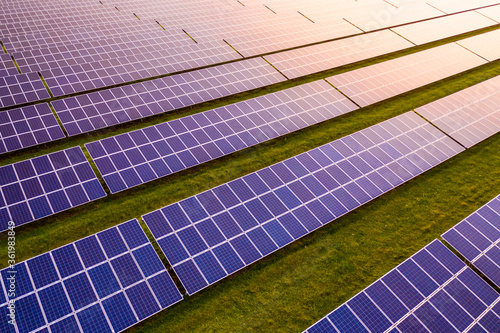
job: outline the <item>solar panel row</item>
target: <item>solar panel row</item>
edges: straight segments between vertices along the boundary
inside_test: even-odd
[[[19,74],[10,54],[0,54],[0,77],[12,76],[13,75]]]
[[[26,107],[8,110],[0,113],[0,154],[60,139],[66,137],[63,132],[49,106],[47,103],[44,103]]]
[[[8,165],[0,167],[0,231],[7,230],[8,222],[12,221],[18,226],[71,208],[104,197],[106,194],[80,147],[75,147]]]
[[[428,3],[433,6],[446,13],[454,13],[471,9],[472,8],[477,8],[494,5],[499,3],[495,0],[482,0],[476,1],[472,3],[466,0],[433,0]]]
[[[470,147],[500,131],[500,76],[498,76],[428,104],[414,110],[420,114],[439,128],[466,147]]]
[[[500,195],[499,195],[442,235],[443,239],[453,246],[454,248],[495,284],[500,287]]]
[[[38,331],[49,328],[51,332],[120,332],[142,320],[182,300],[182,297],[138,222],[134,219],[38,256],[1,271],[0,311],[2,318],[0,322],[0,331],[5,332],[20,333]],[[10,302],[15,302],[16,316],[15,325],[10,325],[6,319]],[[15,285],[14,291],[15,295],[10,295],[12,285]]]
[[[346,95],[361,106],[366,106],[403,93],[422,86],[459,73],[486,63],[486,61],[456,44],[447,44],[416,53],[334,76],[326,79]]]
[[[465,332],[473,328],[472,332],[497,332],[496,322],[500,321],[500,295],[440,242],[436,240],[431,243],[345,303],[306,330],[307,333],[332,332],[378,332],[404,333],[425,332]]]
[[[284,81],[286,79],[262,58],[255,58],[204,69],[129,85],[63,99],[52,102],[55,110],[69,136],[78,134],[118,124],[214,99]]]
[[[265,56],[268,61],[290,79],[330,69],[403,49],[413,46],[414,45],[389,30],[376,32],[348,38],[287,51]]]
[[[500,5],[496,5],[494,6],[493,6],[482,9],[477,10],[478,13],[480,13],[485,16],[494,20],[499,23],[500,23]]]
[[[113,193],[138,185],[222,156],[320,122],[354,110],[356,106],[332,87],[324,79],[274,93],[172,121],[87,144],[86,147],[111,191]]]
[[[409,112],[402,115],[233,181],[143,216],[146,223],[189,294],[194,293],[227,276],[378,196],[405,182],[462,151],[461,147],[413,112]]]

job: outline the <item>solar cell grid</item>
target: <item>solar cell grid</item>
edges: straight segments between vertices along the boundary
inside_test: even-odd
[[[431,243],[355,296],[306,330],[307,333],[326,332],[362,331],[371,332],[465,332],[477,322],[482,320],[500,300],[500,295],[485,282],[439,241],[435,240]]]
[[[325,82],[321,80],[275,93],[165,123],[91,143],[85,145],[112,192],[117,192],[192,166],[305,127],[353,110],[357,107]]]
[[[0,154],[60,139],[65,137],[65,136],[48,104],[44,103],[26,107],[8,110],[0,113]]]
[[[266,59],[290,79],[318,72],[362,60],[410,47],[412,44],[390,31],[386,30],[359,36],[353,37],[297,49],[265,56]]]
[[[458,92],[416,109],[415,111],[423,116],[449,135],[466,147],[470,147],[500,131],[500,76],[498,76]]]
[[[359,69],[334,76],[326,79],[361,106],[366,106],[439,80],[478,66],[484,64],[484,60],[456,44],[448,44],[441,46]]]
[[[284,81],[284,77],[261,58],[256,58],[195,71],[138,83],[130,85],[64,99],[52,102],[54,108],[69,136],[75,135],[164,112],[184,107],[279,82]]]
[[[6,107],[40,100],[50,98],[49,94],[43,83],[37,73],[29,73],[27,74],[18,74],[6,76],[0,76],[0,107]]]
[[[497,1],[493,0],[482,0],[476,1],[472,3],[468,1],[462,0],[458,1],[446,0],[434,0],[429,2],[429,4],[448,14],[463,11],[481,7],[494,5],[498,3]]]
[[[0,77],[12,76],[13,75],[19,74],[17,69],[12,59],[10,54],[0,54]]]
[[[304,235],[410,179],[463,150],[458,145],[415,114],[407,113],[390,120],[254,173],[252,177],[261,181],[254,182],[249,175],[151,213],[142,216],[190,295],[220,279],[274,251],[291,241]],[[366,161],[368,172],[362,173],[358,170],[354,157],[364,158],[370,156]],[[397,142],[407,142],[413,149],[404,144],[397,146]],[[204,195],[212,198],[208,205]],[[205,228],[211,228],[214,233],[207,233]],[[217,210],[212,206],[216,202]]]
[[[499,195],[445,233],[441,236],[452,246],[495,284],[500,287],[500,195]]]
[[[0,199],[0,231],[6,230],[8,221],[12,221],[18,226],[100,198],[106,195],[100,183],[80,147],[74,147],[65,150],[0,167],[0,190],[2,195]]]
[[[182,297],[138,222],[134,219],[75,242],[20,263],[16,264],[14,273],[8,267],[0,272],[2,282],[0,285],[4,291],[8,289],[10,276],[14,275],[20,288],[16,289],[17,294],[7,300],[16,302],[16,327],[19,332],[27,332],[50,327],[52,332],[119,332],[182,300]]]
[[[497,24],[494,20],[488,18],[474,11],[470,11],[454,15],[447,16],[394,28],[392,30],[409,40],[418,45],[424,44],[433,41],[461,34],[467,32],[483,28]]]

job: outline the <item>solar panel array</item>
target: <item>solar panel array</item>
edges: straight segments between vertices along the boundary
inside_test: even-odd
[[[0,76],[0,108],[17,105],[49,98],[50,96],[41,79],[37,73],[30,73],[26,74],[17,74],[6,76]]]
[[[158,51],[154,50],[148,53],[138,50],[129,50],[123,55],[119,52],[108,51],[109,59],[74,65],[48,70],[40,71],[54,96],[60,96],[143,79],[165,74],[214,64],[242,58],[226,44],[213,42],[194,46],[184,47],[184,54],[180,56],[178,50],[174,49],[170,50],[160,47]]]
[[[106,194],[80,147],[75,147],[23,161],[0,167],[0,231],[7,230],[8,222],[12,221],[18,226],[71,208],[104,197]]]
[[[500,46],[497,42],[500,38],[500,30],[495,30],[490,32],[479,35],[462,40],[458,41],[457,43],[480,56],[489,61],[494,61],[500,58]]]
[[[380,195],[405,182],[462,151],[461,147],[413,112],[409,112],[402,115],[261,170],[143,216],[146,223],[189,294],[194,293],[227,276]]]
[[[66,137],[47,103],[9,110],[0,113],[0,154],[52,141]]]
[[[470,147],[500,131],[500,75],[489,80],[480,83],[476,85],[435,101],[414,110],[466,147]]]
[[[200,70],[114,88],[68,98],[51,102],[69,136],[107,127],[164,112],[188,106],[245,91],[284,81],[286,79],[262,58],[256,58]]]
[[[138,222],[134,219],[119,225],[17,264],[12,269],[8,268],[1,271],[1,290],[0,312],[3,319],[8,317],[8,302],[15,301],[16,325],[11,325],[4,319],[0,320],[0,332],[22,333],[48,329],[52,332],[119,332],[182,300],[182,297]],[[7,297],[13,282],[15,286],[15,296]],[[10,279],[13,275],[15,282]]]
[[[120,191],[222,156],[349,112],[358,107],[334,89],[324,79],[310,83],[223,107],[109,138],[87,144],[86,147],[112,193]]]
[[[347,96],[361,106],[366,106],[403,93],[486,63],[486,61],[456,44],[448,44],[409,55],[337,75],[326,79]]]
[[[469,11],[458,14],[421,22],[411,24],[399,27],[392,28],[393,31],[414,43],[418,45],[453,36],[494,25],[499,23],[482,15],[474,11]]]
[[[482,273],[500,288],[500,195],[499,195],[442,235],[443,239],[450,244]]]
[[[500,319],[500,295],[439,241],[435,240],[431,243],[345,303],[306,330],[307,333],[330,332],[392,332],[397,333],[432,332],[467,332],[495,332],[499,331],[496,325]]]
[[[412,44],[389,30],[381,31],[315,45],[296,49],[265,56],[265,58],[288,78],[291,79],[322,71],[385,54],[413,46]]]

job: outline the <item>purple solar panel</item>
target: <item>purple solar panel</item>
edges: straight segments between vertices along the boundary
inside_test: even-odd
[[[0,113],[0,154],[64,138],[65,135],[50,108],[48,104],[44,103],[5,111]]]
[[[80,147],[75,147],[0,167],[0,227],[0,231],[6,230],[10,220],[18,226],[83,204],[106,196],[105,192]]]
[[[215,188],[147,214],[143,218],[189,294],[193,294],[312,231],[322,226],[418,175],[464,150],[462,147],[413,112],[408,112],[404,114],[263,169]]]
[[[167,77],[78,96],[52,102],[55,109],[69,136],[111,126],[160,113],[177,109],[210,100],[284,81],[284,77],[275,70],[263,58],[256,58]]]
[[[245,148],[306,127],[351,111],[357,108],[354,104],[334,89],[324,79],[260,97],[135,131],[87,144],[86,147],[111,191],[113,193],[141,184]]]
[[[4,77],[19,74],[17,69],[12,59],[10,54],[0,54],[0,77]]]

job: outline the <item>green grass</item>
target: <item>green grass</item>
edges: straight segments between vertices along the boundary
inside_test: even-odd
[[[287,332],[303,330],[352,296],[485,203],[500,192],[500,137],[498,134],[424,174],[243,270],[132,328],[130,332]],[[213,187],[395,116],[500,74],[500,62],[496,61],[382,102],[265,143],[204,164],[129,190],[17,228],[17,260],[21,261],[97,232]],[[352,69],[438,45],[434,43],[393,54],[211,102],[104,130],[5,155],[0,159],[0,166],[118,134],[315,80]],[[0,256],[0,267],[6,267],[6,256]],[[3,232],[0,240],[4,245],[6,236]]]

